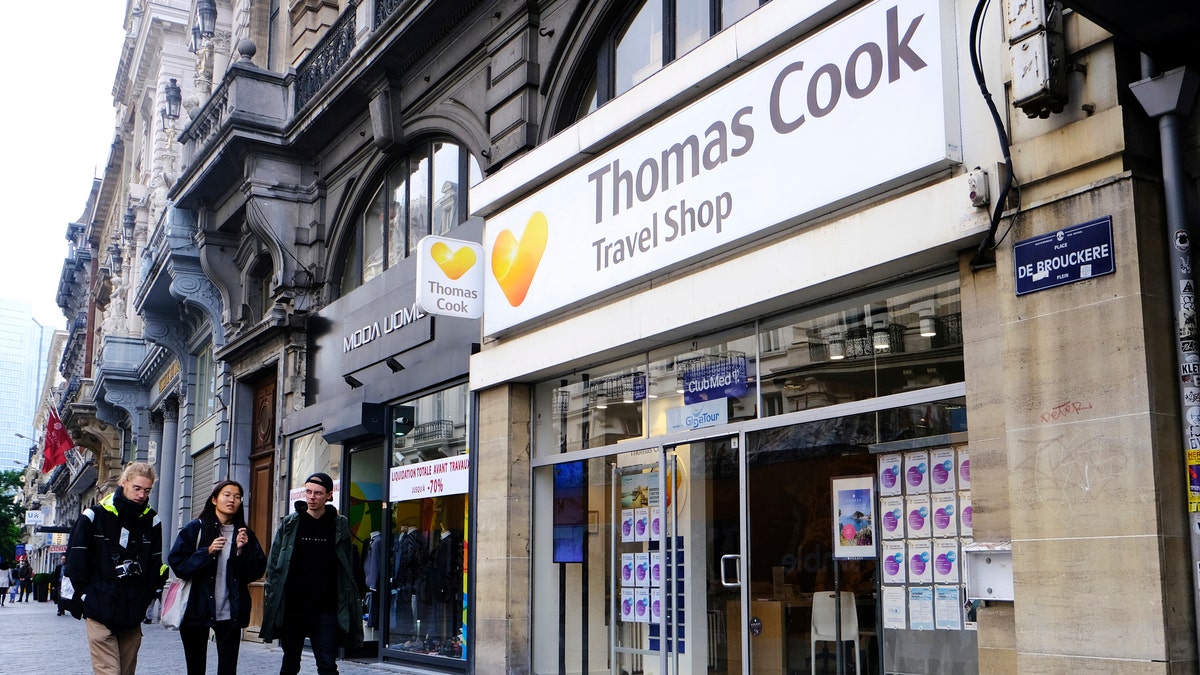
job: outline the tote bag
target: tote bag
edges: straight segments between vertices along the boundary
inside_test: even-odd
[[[176,577],[173,572],[163,593],[162,600],[161,624],[167,629],[178,630],[184,616],[190,595],[191,580],[183,580]],[[198,549],[203,528],[197,534],[196,546]]]
[[[173,576],[168,582],[162,598],[162,609],[161,622],[164,627],[173,630],[178,630],[184,615],[190,594],[191,580],[183,580]]]

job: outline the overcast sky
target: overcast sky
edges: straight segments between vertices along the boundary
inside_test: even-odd
[[[51,3],[26,1],[5,3],[8,29],[0,43],[0,62],[5,64],[0,84],[5,93],[3,157],[0,166],[0,202],[3,206],[0,234],[0,296],[29,302],[38,323],[64,329],[66,321],[55,300],[64,259],[67,255],[66,227],[82,215],[93,177],[98,175],[106,163],[116,127],[112,91],[123,38],[124,0],[63,0]]]

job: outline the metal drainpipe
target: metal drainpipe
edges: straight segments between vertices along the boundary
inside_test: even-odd
[[[1150,117],[1158,120],[1162,161],[1162,171],[1171,279],[1175,289],[1176,351],[1179,374],[1180,417],[1185,445],[1185,467],[1189,472],[1189,534],[1193,584],[1194,638],[1200,655],[1200,511],[1200,481],[1191,477],[1192,471],[1200,472],[1200,405],[1200,355],[1195,306],[1196,298],[1190,248],[1192,232],[1186,216],[1185,175],[1180,140],[1180,127],[1191,108],[1200,80],[1195,72],[1182,67],[1157,75],[1152,58],[1142,54],[1142,80],[1131,84],[1130,89]]]

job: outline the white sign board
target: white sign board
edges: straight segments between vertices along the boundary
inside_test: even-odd
[[[458,494],[466,494],[469,487],[469,455],[461,455],[424,462],[395,467],[390,470],[389,493],[389,501],[396,502]]]
[[[868,5],[625,141],[487,220],[484,236],[488,273],[484,275],[485,334],[493,335],[569,305],[731,247],[750,238],[791,225],[961,161],[952,8],[946,0],[893,0]]]
[[[483,311],[483,247],[476,243],[430,235],[422,238],[418,244],[418,255],[416,263],[417,289],[417,302],[426,314],[476,319],[481,318]]]
[[[34,525],[39,526],[44,524],[44,513],[39,510],[27,510],[25,513],[25,525],[27,526]]]

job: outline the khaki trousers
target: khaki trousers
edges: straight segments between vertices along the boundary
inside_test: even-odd
[[[87,633],[93,667],[95,675],[135,675],[138,651],[142,640],[141,625],[118,631],[113,631],[101,623],[89,618],[86,621]]]

